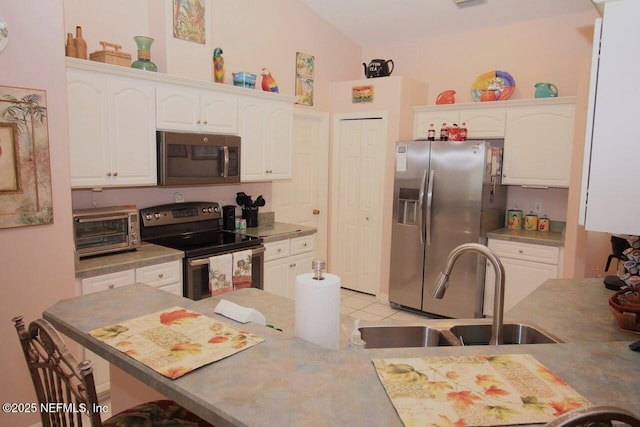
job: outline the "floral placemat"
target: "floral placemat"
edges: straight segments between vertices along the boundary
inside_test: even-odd
[[[118,324],[110,325],[90,331],[90,335],[130,356],[165,376],[174,379],[202,366],[222,359],[264,341],[260,337],[199,313],[176,306],[155,313],[128,320]]]
[[[530,355],[516,354],[510,355],[372,359],[380,380],[405,426],[490,426],[545,423],[571,410],[589,405],[588,401]]]

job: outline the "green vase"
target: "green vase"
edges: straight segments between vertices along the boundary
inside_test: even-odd
[[[153,38],[144,36],[135,36],[134,39],[137,45],[138,49],[138,60],[134,61],[131,66],[133,68],[144,70],[157,72],[157,67],[150,59],[150,47],[154,40]]]

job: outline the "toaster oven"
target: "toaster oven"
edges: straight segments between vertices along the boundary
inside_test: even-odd
[[[133,205],[111,207],[82,209],[73,210],[73,228],[76,253],[78,258],[109,253],[134,250],[140,246],[140,227],[138,209]]]

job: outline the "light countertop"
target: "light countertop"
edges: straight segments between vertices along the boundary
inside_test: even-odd
[[[516,241],[519,242],[551,246],[564,247],[564,236],[562,232],[556,231],[543,232],[541,231],[530,231],[522,229],[512,229],[502,228],[487,233],[488,238],[502,240]]]
[[[280,222],[266,223],[263,225],[259,222],[258,227],[249,227],[245,229],[236,229],[235,233],[256,237],[262,237],[264,243],[267,243],[281,240],[309,235],[316,233],[317,229],[313,227]]]
[[[76,278],[83,278],[110,273],[166,262],[177,260],[184,258],[184,252],[177,250],[149,243],[143,243],[137,250],[131,251],[108,254],[76,260],[75,267]]]
[[[57,329],[141,381],[217,425],[373,425],[398,426],[402,425],[371,363],[372,358],[529,353],[594,404],[620,406],[640,415],[640,386],[637,380],[640,376],[640,353],[631,351],[628,345],[640,335],[619,331],[607,305],[608,294],[600,279],[583,280],[549,280],[506,314],[504,318],[524,320],[542,327],[566,342],[559,344],[447,347],[349,350],[332,351],[293,337],[294,301],[256,289],[245,289],[227,294],[223,298],[242,305],[255,308],[265,314],[268,323],[280,328],[282,332],[252,323],[241,325],[212,312],[219,298],[191,301],[141,284],[137,284],[61,301],[45,311],[44,315]],[[117,350],[105,347],[86,333],[92,329],[154,312],[176,304],[241,327],[264,338],[263,343],[195,371],[176,380],[170,380],[141,365]],[[422,324],[436,324],[447,321],[425,319]]]

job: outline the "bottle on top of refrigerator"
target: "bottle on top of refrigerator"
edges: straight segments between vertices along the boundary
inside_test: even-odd
[[[448,128],[446,124],[446,122],[445,121],[442,125],[440,132],[440,140],[443,141],[447,141],[448,139]]]
[[[427,133],[427,140],[431,141],[435,141],[435,131],[434,124],[430,124],[430,126]]]

